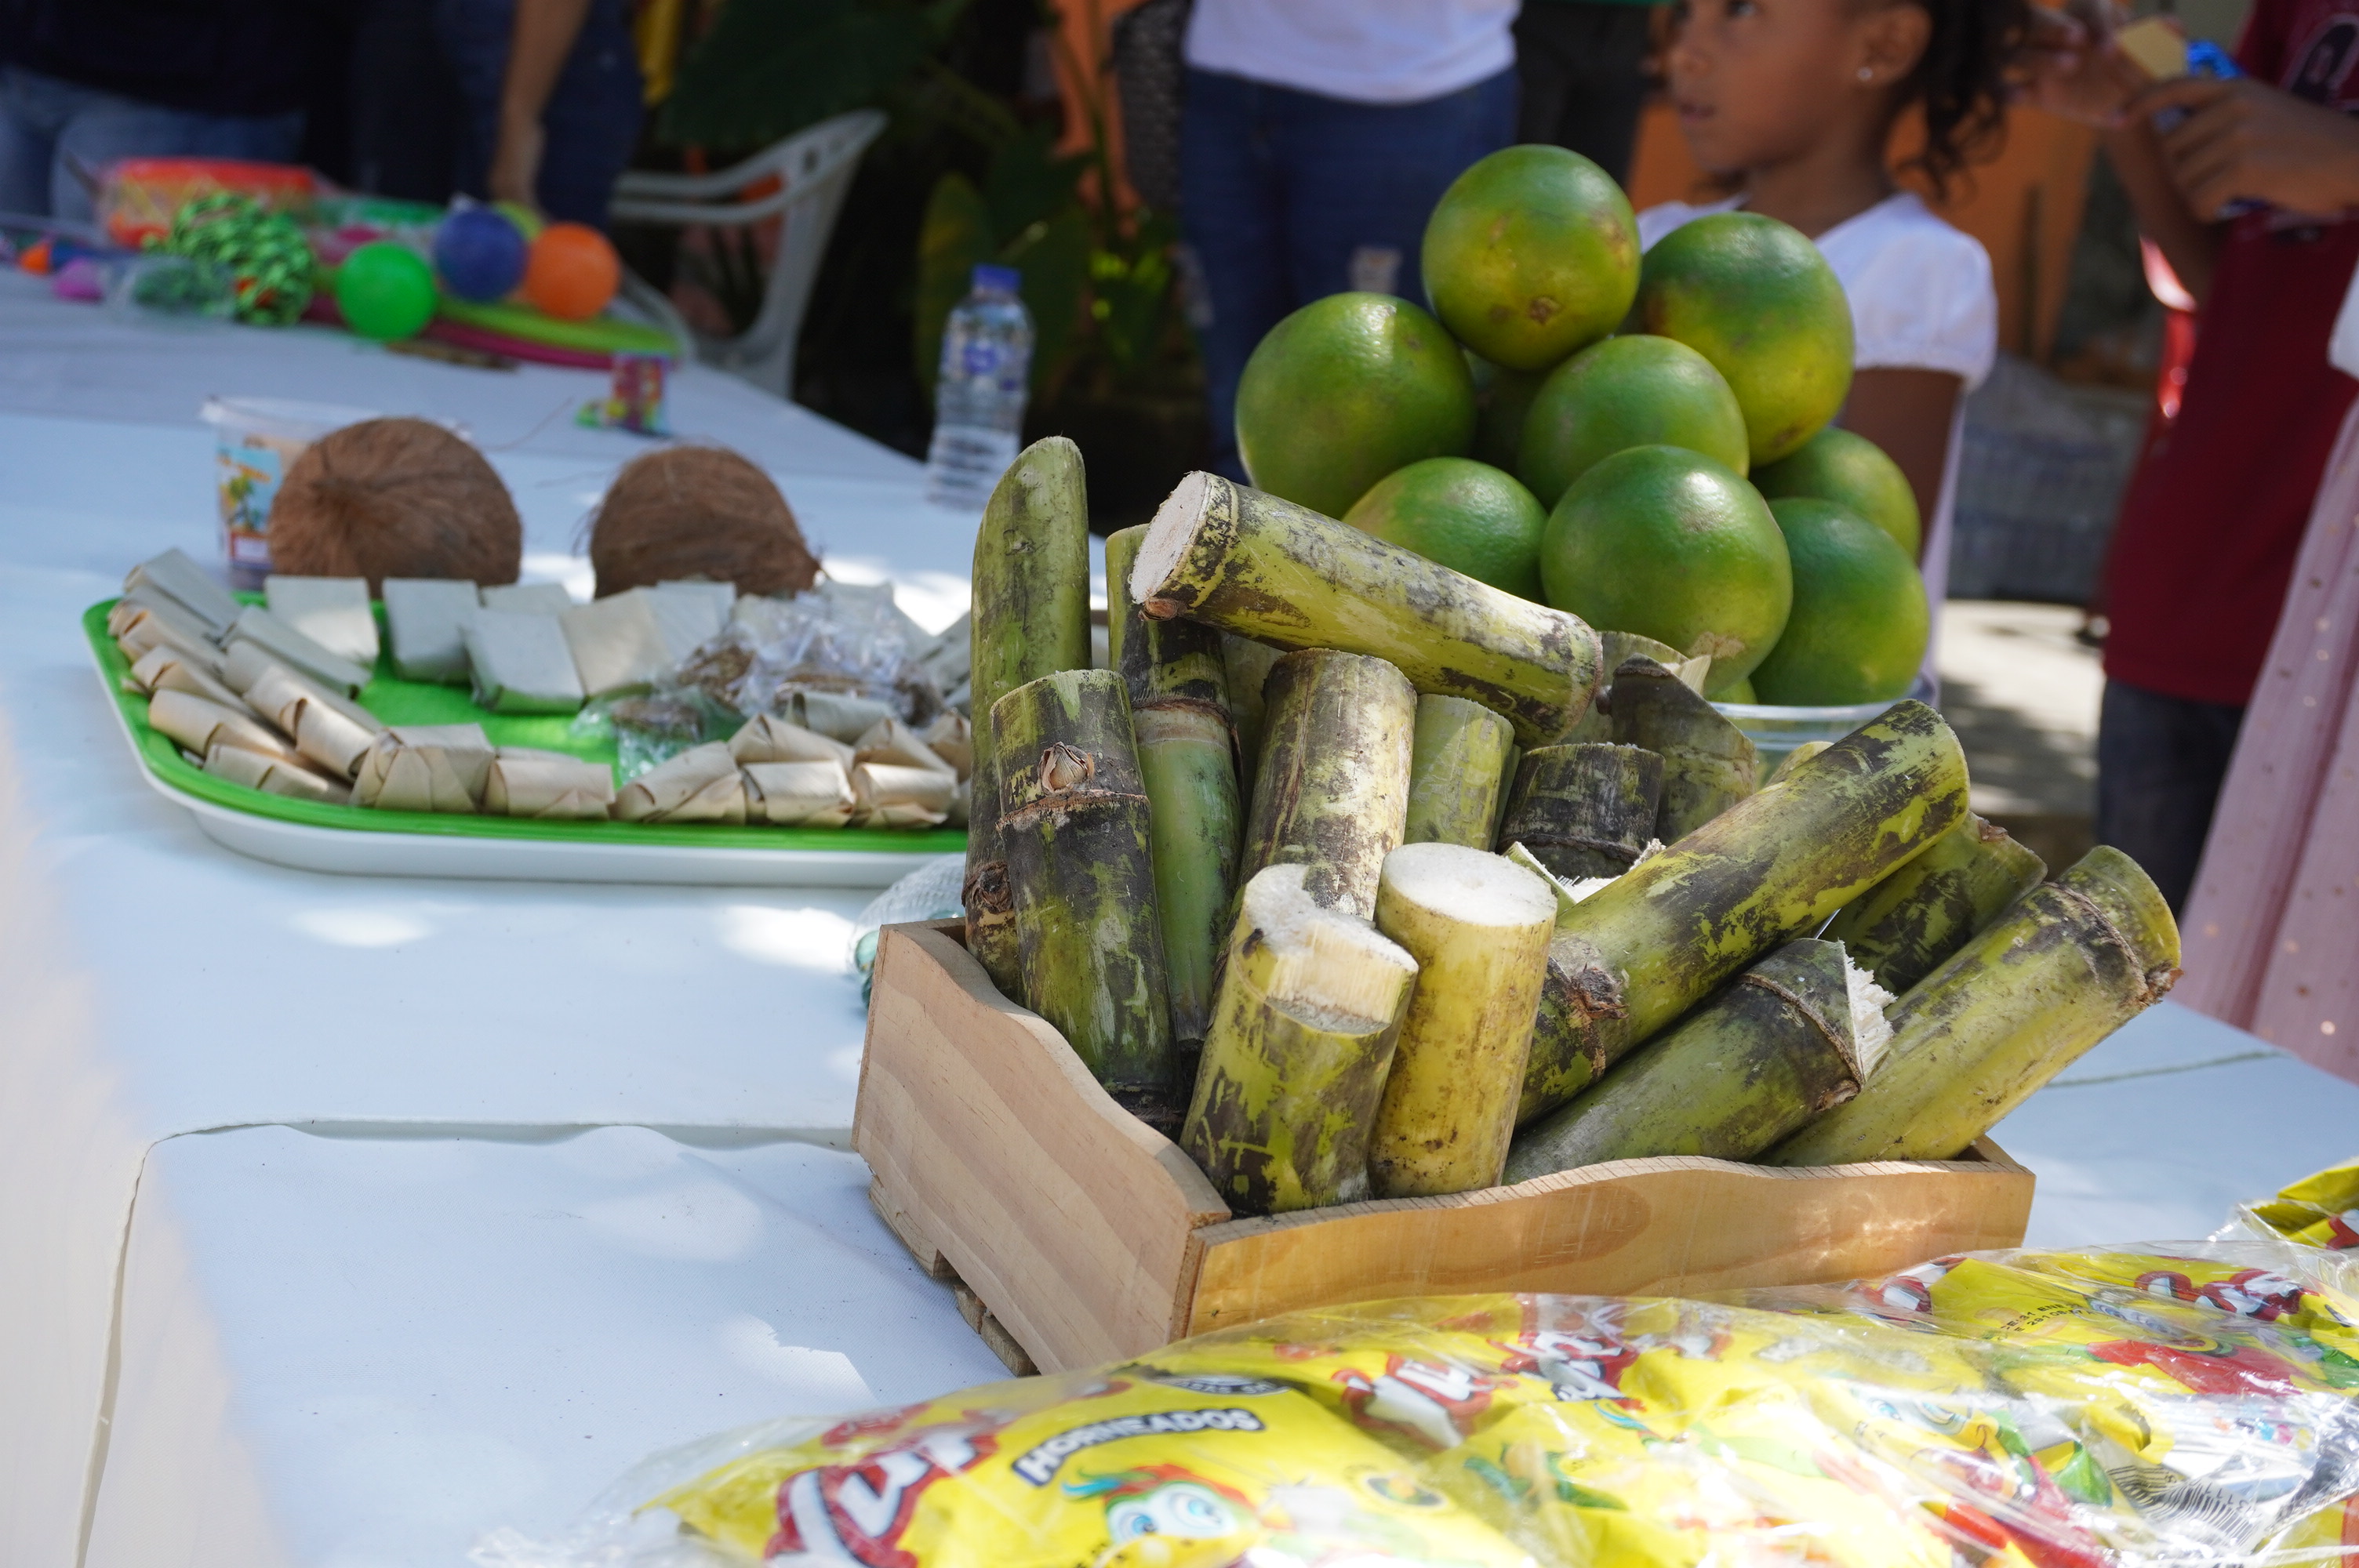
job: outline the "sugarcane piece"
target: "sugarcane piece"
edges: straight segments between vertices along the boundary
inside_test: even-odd
[[[1878,1000],[1891,1000],[1848,962],[1841,944],[1807,938],[1789,943],[1748,968],[1720,993],[1631,1054],[1578,1098],[1516,1135],[1503,1179],[1510,1184],[1606,1161],[1678,1155],[1750,1161],[1825,1111],[1858,1094],[1890,1041]]]
[[[1555,892],[1533,874],[1492,853],[1458,845],[1425,843],[1403,846],[1386,858],[1376,904],[1375,927],[1408,953],[1419,968],[1368,1145],[1370,1187],[1378,1197],[1430,1196],[1476,1190],[1496,1184],[1507,1154],[1556,911]]]
[[[1591,1000],[1611,1005],[1611,996],[1591,999],[1576,993],[1577,987],[1600,985],[1606,978],[1591,961],[1594,951],[1585,941],[1562,932],[1579,901],[1572,884],[1559,877],[1524,845],[1509,841],[1504,852],[1508,860],[1543,881],[1555,899],[1558,930],[1551,933],[1532,1038],[1516,1117],[1518,1129],[1584,1090],[1603,1072],[1604,1063],[1597,1056],[1598,1032],[1585,1026]]]
[[[1658,753],[1664,763],[1662,792],[1654,836],[1670,845],[1756,791],[1757,754],[1752,740],[1670,670],[1650,658],[1635,656],[1615,669],[1611,704],[1614,740]]]
[[[2053,1076],[2167,992],[2179,975],[2180,936],[2169,906],[2143,869],[2117,849],[2100,845],[2054,881],[2036,888],[1916,986],[1890,1011],[1893,1042],[1880,1070],[1856,1098],[1820,1117],[1770,1152],[1767,1163],[1799,1166],[1957,1157]]]
[[[1938,714],[1919,702],[1902,701],[1811,760],[1777,789],[1756,795],[1582,899],[1560,918],[1553,958],[1568,970],[1549,989],[1566,1008],[1563,1028],[1547,1045],[1567,1061],[1584,1055],[1599,1075],[1768,950],[1817,930],[1829,917],[1965,818],[1967,770],[1956,738]]]
[[[1597,699],[1576,725],[1567,731],[1560,743],[1594,743],[1613,741],[1610,690],[1612,673],[1631,656],[1643,655],[1664,665],[1701,694],[1712,662],[1708,654],[1688,659],[1669,645],[1637,633],[1600,629],[1603,677]]]
[[[1819,741],[1803,741],[1784,755],[1762,787],[1783,784],[1798,767],[1828,748],[1830,742]]]
[[[1141,525],[1107,536],[1110,630],[1130,707],[1140,772],[1149,808],[1149,837],[1175,1034],[1182,1043],[1203,1040],[1213,1002],[1215,977],[1235,901],[1242,815],[1220,633],[1197,622],[1149,621],[1139,615],[1127,592],[1128,568],[1146,529]]]
[[[1368,1196],[1368,1143],[1394,1057],[1398,1028],[1419,973],[1414,958],[1364,921],[1321,907],[1302,887],[1307,869],[1298,864],[1267,867],[1248,882],[1226,956],[1180,1143],[1237,1214],[1277,1213],[1361,1200]]]
[[[1508,754],[1515,750],[1512,727],[1496,713],[1463,698],[1429,695],[1419,697],[1411,747],[1411,770],[1404,842],[1445,842],[1487,850],[1493,845],[1501,808],[1500,789]]]
[[[1525,754],[1498,833],[1499,843],[1520,843],[1549,871],[1570,880],[1618,876],[1631,866],[1655,834],[1666,771],[1665,759],[1639,746],[1584,743],[1537,749]]]
[[[1241,801],[1250,802],[1259,754],[1264,708],[1264,687],[1270,671],[1285,650],[1229,633],[1222,633],[1221,639],[1237,756]]]
[[[1238,874],[1241,882],[1272,863],[1302,863],[1310,868],[1305,888],[1321,904],[1368,919],[1374,914],[1382,864],[1405,834],[1417,693],[1401,672],[1381,658],[1329,650],[1307,650],[1285,655],[1274,665],[1265,687],[1264,737]]]
[[[1177,1133],[1190,1091],[1193,1053],[1181,1051],[1172,1035],[1145,799],[1122,680],[1111,671],[1060,671],[1015,689],[995,705],[991,723],[1000,784],[1000,830],[1013,896],[1024,1002],[1053,1025],[1118,1103],[1166,1134]]]
[[[1132,594],[1147,616],[1162,619],[1181,615],[1290,649],[1328,648],[1386,658],[1423,692],[1470,698],[1508,718],[1525,745],[1550,744],[1587,709],[1601,675],[1598,636],[1579,619],[1490,587],[1318,513],[1206,472],[1185,476],[1151,521],[1133,573]]]
[[[1488,842],[1493,848],[1504,850],[1505,844],[1500,832],[1512,795],[1514,784],[1519,773],[1522,759],[1527,754],[1522,747],[1511,743],[1506,750],[1496,787],[1494,816],[1490,826]]]
[[[1843,942],[1854,961],[1894,994],[1904,994],[2047,875],[2044,861],[1999,827],[1971,814],[1967,819],[1837,914],[1821,935]]]
[[[968,947],[1005,996],[1016,997],[1021,988],[1012,897],[997,827],[999,786],[989,718],[998,699],[1019,686],[1060,671],[1090,666],[1088,534],[1085,481],[1081,453],[1070,440],[1053,436],[1025,449],[997,483],[979,526],[973,556],[969,673],[975,764],[971,781],[967,868],[962,885]]]

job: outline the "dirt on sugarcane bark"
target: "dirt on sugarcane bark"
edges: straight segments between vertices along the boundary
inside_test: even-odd
[[[1201,471],[1185,477],[1151,522],[1134,572],[1133,590],[1147,615],[1186,617],[1291,649],[1325,648],[1384,658],[1396,665],[1421,692],[1468,698],[1508,718],[1525,746],[1552,743],[1588,709],[1603,665],[1597,634],[1577,618],[1505,592],[1298,505]]]
[[[1399,671],[1380,658],[1321,649],[1291,653],[1277,662],[1266,684],[1263,741],[1238,875],[1246,881],[1268,864],[1299,863],[1310,868],[1305,889],[1321,905],[1372,919],[1383,860],[1404,841],[1417,694]]]
[[[1626,661],[1614,671],[1611,708],[1614,741],[1655,752],[1664,759],[1662,794],[1654,836],[1670,845],[1756,792],[1758,784],[1756,751],[1751,740],[1671,671],[1652,659],[1640,656]]]
[[[1246,886],[1240,918],[1227,955],[1180,1142],[1236,1214],[1277,1213],[1363,1200],[1368,1195],[1367,1150],[1418,965],[1408,954],[1353,916],[1321,908],[1302,889],[1305,867],[1292,865],[1266,868]]]
[[[1655,835],[1666,771],[1663,758],[1636,745],[1585,743],[1538,749],[1524,755],[1499,833],[1500,843],[1521,843],[1552,873],[1571,880],[1618,876],[1629,868]]]
[[[993,727],[1001,781],[1001,832],[1013,892],[1025,1003],[1054,1026],[1117,1102],[1166,1134],[1176,1133],[1193,1067],[1172,1035],[1148,834],[1148,809],[1135,755],[1130,715],[1121,679],[1111,671],[1063,671],[1015,689],[995,706]]]
[[[1974,815],[1837,914],[1821,935],[1843,943],[1854,962],[1894,995],[1904,994],[2047,875],[2045,862],[2000,827]]]
[[[2178,975],[2180,935],[2167,904],[2140,867],[2117,850],[2101,845],[2051,883],[2034,888],[1889,1009],[1894,1033],[1886,1058],[1856,1098],[1816,1119],[1767,1155],[1767,1163],[1820,1166],[1866,1161],[1955,1158],[2058,1073],[2167,992]]]
[[[979,525],[973,555],[970,675],[975,760],[963,890],[969,949],[1005,994],[1015,997],[1019,986],[1012,896],[991,800],[992,709],[1007,692],[1049,674],[1090,666],[1087,498],[1082,454],[1071,441],[1053,436],[1025,449],[996,485]]]
[[[1700,691],[1712,660],[1706,655],[1689,660],[1669,645],[1636,633],[1599,629],[1605,676],[1590,710],[1563,738],[1562,743],[1603,743],[1614,740],[1611,718],[1610,685],[1613,672],[1632,656],[1643,656],[1655,660]]]
[[[1551,954],[1567,970],[1561,988],[1570,1026],[1558,1044],[1568,1063],[1585,1056],[1601,1073],[1763,954],[1809,932],[1965,818],[1966,767],[1955,736],[1930,708],[1905,700],[1799,767],[1781,787],[1753,795],[1560,914]]]
[[[1582,1096],[1516,1136],[1503,1179],[1508,1183],[1612,1160],[1681,1155],[1749,1161],[1829,1108],[1857,1094],[1862,1080],[1843,951],[1835,943],[1805,938],[1787,945],[1745,969],[1734,981],[1669,1030],[1637,1048]]]
[[[1466,699],[1426,695],[1418,698],[1405,842],[1447,842],[1487,850],[1495,840],[1503,777],[1514,746],[1512,727],[1499,715]]]
[[[1110,535],[1105,544],[1110,593],[1110,653],[1129,697],[1143,786],[1149,803],[1149,832],[1175,1033],[1183,1044],[1204,1039],[1221,950],[1227,937],[1241,842],[1242,816],[1221,633],[1198,622],[1149,620],[1140,615],[1127,593],[1128,568],[1146,529],[1141,525]]]

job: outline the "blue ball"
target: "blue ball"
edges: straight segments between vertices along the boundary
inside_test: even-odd
[[[434,262],[445,288],[459,298],[480,302],[497,301],[513,292],[524,277],[529,246],[516,226],[504,215],[487,207],[466,207],[452,211],[439,224],[434,243]]]

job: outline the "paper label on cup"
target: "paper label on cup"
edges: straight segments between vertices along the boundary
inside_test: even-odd
[[[223,528],[225,555],[231,566],[266,571],[271,564],[266,532],[269,511],[287,468],[308,444],[249,433],[233,437],[225,433],[218,448],[217,497]]]

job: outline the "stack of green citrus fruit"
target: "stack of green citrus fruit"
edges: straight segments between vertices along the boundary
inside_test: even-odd
[[[1252,482],[1503,589],[1711,659],[1709,695],[1803,707],[1882,701],[1906,693],[1925,654],[1929,612],[1917,566],[1920,517],[1908,479],[1875,444],[1831,424],[1851,388],[1853,341],[1849,306],[1832,272],[1810,239],[1777,221],[1738,211],[1691,221],[1641,256],[1634,214],[1621,189],[1593,163],[1563,148],[1526,145],[1491,155],[1463,173],[1437,205],[1422,243],[1423,285],[1433,312],[1386,294],[1340,293],[1301,308],[1272,329],[1249,361],[1237,393],[1236,438]]]

